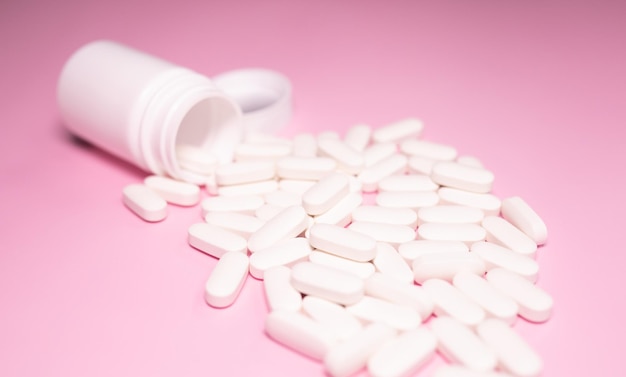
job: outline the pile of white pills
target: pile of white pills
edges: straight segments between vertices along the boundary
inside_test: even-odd
[[[519,197],[500,199],[491,193],[494,175],[475,158],[459,155],[454,147],[419,139],[424,124],[412,117],[377,129],[362,124],[351,127],[343,137],[333,132],[300,134],[290,139],[250,132],[236,148],[232,163],[218,164],[215,157],[188,145],[178,149],[181,166],[207,176],[206,190],[211,194],[200,202],[204,221],[189,226],[188,241],[194,248],[219,259],[205,285],[205,301],[213,307],[222,308],[233,304],[249,275],[262,280],[269,312],[264,325],[267,336],[291,349],[323,363],[326,373],[332,377],[349,376],[365,368],[374,377],[409,376],[439,353],[450,363],[434,372],[434,377],[539,376],[542,370],[542,359],[511,326],[519,317],[532,322],[544,322],[551,316],[553,298],[535,284],[539,267],[534,258],[538,246],[546,242],[546,225],[531,207]],[[166,217],[168,203],[192,207],[201,201],[199,186],[152,175],[141,184],[131,184],[123,190],[124,203],[145,221],[160,221]]]

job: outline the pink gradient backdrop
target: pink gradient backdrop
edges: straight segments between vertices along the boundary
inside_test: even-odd
[[[258,66],[282,71],[294,81],[295,115],[287,133],[333,129],[342,132],[360,120],[377,126],[411,115],[425,120],[425,139],[453,144],[463,153],[477,156],[496,174],[495,193],[500,196],[521,195],[544,217],[550,232],[548,244],[539,251],[541,274],[539,284],[556,298],[554,318],[541,326],[519,321],[516,327],[545,360],[545,376],[607,376],[619,374],[626,332],[623,284],[626,256],[622,240],[624,235],[626,143],[626,31],[624,2],[520,1],[169,1],[51,1],[9,0],[0,2],[0,330],[0,376],[280,376],[317,376],[323,373],[320,365],[281,347],[263,335],[263,322],[266,310],[260,282],[249,278],[236,304],[225,310],[210,309],[202,299],[203,284],[216,261],[186,245],[186,228],[200,219],[198,209],[171,208],[170,216],[160,224],[145,224],[120,204],[122,186],[142,179],[145,173],[71,138],[61,126],[55,102],[56,79],[65,60],[80,45],[102,37],[125,43],[209,75],[236,68]],[[432,365],[418,375],[430,376]]]

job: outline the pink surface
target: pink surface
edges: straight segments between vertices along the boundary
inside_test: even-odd
[[[322,375],[322,366],[269,340],[262,331],[266,309],[260,282],[249,278],[236,304],[225,310],[210,309],[202,299],[203,284],[217,261],[191,248],[186,241],[186,227],[200,219],[199,208],[171,208],[169,217],[159,225],[142,222],[121,205],[121,187],[141,180],[146,174],[70,137],[60,123],[55,102],[56,78],[69,54],[86,42],[100,38],[117,40],[209,75],[240,67],[260,66],[284,72],[294,83],[295,116],[287,133],[333,129],[342,132],[360,120],[378,126],[410,115],[425,121],[424,139],[452,144],[463,153],[478,156],[496,175],[494,193],[501,197],[520,194],[545,220],[549,229],[549,243],[539,251],[540,285],[555,297],[555,314],[549,322],[539,325],[519,321],[516,327],[545,360],[545,376],[610,376],[622,369],[625,309],[622,286],[626,257],[621,239],[624,231],[626,147],[626,96],[625,7],[622,2],[525,1],[422,2],[412,1],[211,2],[207,1],[0,1],[0,304],[0,376],[115,376]],[[440,359],[418,375],[428,376]]]

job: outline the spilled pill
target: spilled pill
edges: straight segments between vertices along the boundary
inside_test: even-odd
[[[167,215],[167,202],[153,190],[142,184],[129,184],[123,190],[123,203],[137,215],[144,220],[150,222],[155,222],[162,221]]]

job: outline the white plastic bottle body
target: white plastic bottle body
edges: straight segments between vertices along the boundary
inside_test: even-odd
[[[205,177],[181,167],[176,158],[176,146],[185,144],[202,148],[216,155],[223,162],[231,158],[235,146],[242,136],[242,116],[240,106],[216,87],[209,78],[147,54],[110,41],[97,41],[85,45],[73,54],[66,63],[59,78],[57,98],[61,117],[66,127],[74,134],[122,159],[130,162],[147,171],[195,183],[204,183]]]

